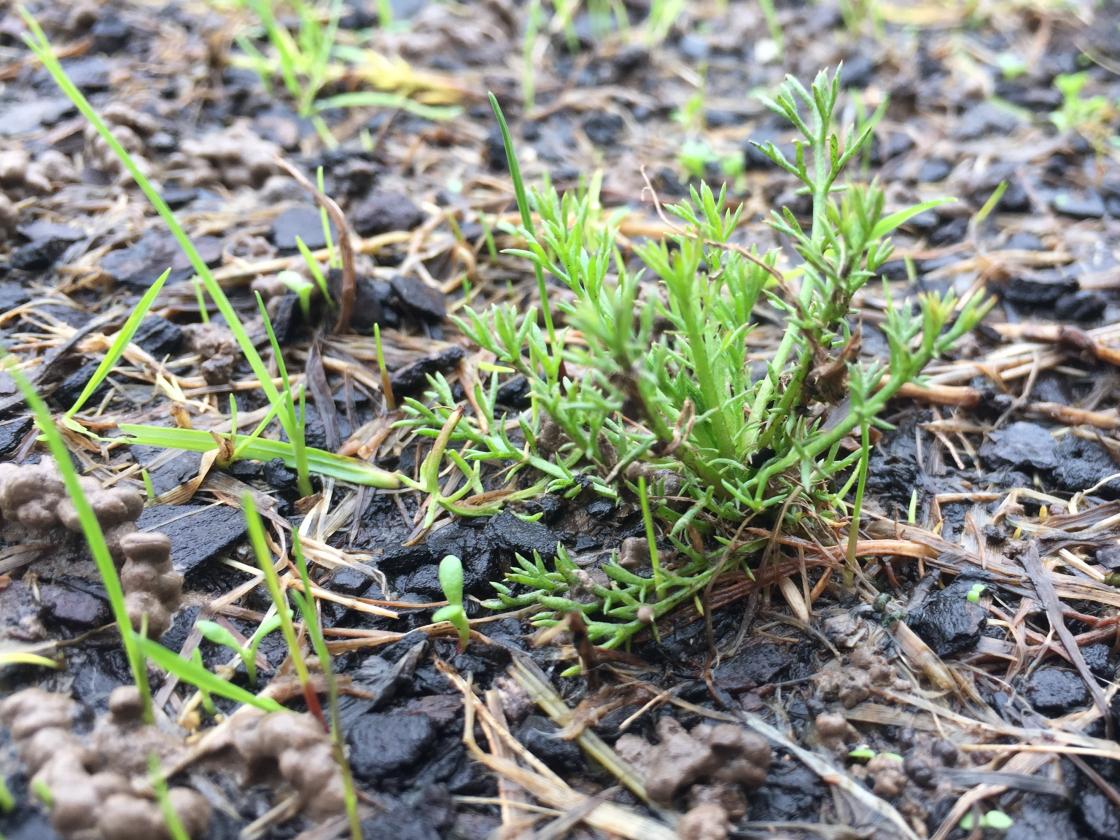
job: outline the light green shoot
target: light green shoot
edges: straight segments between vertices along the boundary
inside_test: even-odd
[[[201,282],[196,278],[191,283],[196,299],[197,307],[201,323],[209,323],[209,316],[208,307],[205,299],[204,288]]]
[[[638,481],[639,501],[645,530],[654,582],[654,592],[660,594],[664,582],[656,540],[656,530],[650,506],[646,479],[644,475],[639,477]]]
[[[391,27],[393,23],[393,13],[391,0],[377,0],[377,6],[379,26],[383,29],[387,29]]]
[[[989,810],[980,817],[979,821],[975,820],[975,815],[971,812],[962,817],[959,824],[960,830],[971,832],[977,825],[981,829],[989,829],[1001,832],[1005,832],[1013,826],[1014,820],[1004,812],[997,810]]]
[[[157,495],[149,471],[143,467],[140,471],[141,477],[145,490],[146,499],[149,504],[153,503],[157,499]]]
[[[970,589],[966,596],[966,600],[971,603],[979,603],[980,597],[987,587],[984,583],[974,583],[970,588]]]
[[[535,232],[531,209],[509,127],[496,96],[491,91],[488,96],[491,109],[499,126],[508,166],[523,227],[531,236]],[[539,302],[550,345],[555,354],[558,350],[558,346],[544,271],[540,265],[534,263],[534,272],[537,280]],[[559,359],[548,371],[549,377],[555,379],[559,372]]]
[[[277,278],[290,291],[296,295],[300,308],[305,320],[310,320],[311,293],[315,290],[315,285],[294,270],[283,270],[277,274]]]
[[[393,411],[397,408],[391,380],[385,359],[379,323],[374,323],[374,334],[376,357],[382,390],[385,401],[385,406],[388,411]]]
[[[182,682],[208,694],[228,699],[236,703],[250,705],[267,712],[282,711],[284,707],[272,698],[256,695],[212,673],[198,662],[185,658],[155,642],[137,635],[136,642],[140,650],[147,659]]]
[[[47,407],[23,373],[16,367],[12,358],[8,357],[2,366],[15,382],[32,413],[61,475],[69,497],[78,516],[86,542],[103,583],[122,641],[134,680],[142,695],[144,720],[152,723],[151,696],[146,692],[147,680],[143,658],[137,646],[125,602],[125,597],[119,576],[99,522],[83,490],[69,453]]]
[[[15,799],[9,788],[5,777],[0,774],[0,813],[11,813],[15,808]]]
[[[105,380],[125,351],[154,301],[170,274],[170,267],[147,289],[122,327],[114,336],[108,350],[91,377],[74,403],[64,416],[67,421],[78,412]]]
[[[463,605],[464,575],[461,559],[454,555],[446,555],[441,561],[438,572],[441,587],[448,604],[433,612],[432,622],[448,621],[456,629],[459,637],[459,651],[465,650],[470,640],[470,625]]]
[[[328,254],[328,266],[334,268],[341,268],[341,260],[336,253],[328,214],[325,206],[319,206],[320,220]],[[318,166],[316,173],[316,185],[320,194],[325,196],[325,183],[323,166]],[[325,283],[319,283],[323,287],[325,299],[329,301],[330,297],[326,294]],[[308,259],[305,253],[304,258]],[[301,248],[301,253],[305,250]]]
[[[359,460],[312,447],[304,447],[303,454],[309,472],[354,484],[394,490],[402,485],[400,476]],[[141,445],[205,453],[217,448],[219,444],[210,432],[202,429],[184,429],[150,425],[122,424],[117,426],[126,437],[121,442],[131,445]],[[289,468],[298,469],[298,460],[293,443],[259,437],[263,426],[259,425],[251,435],[233,435],[234,459],[258,460],[266,462],[279,457]]]
[[[202,707],[211,717],[215,716],[217,710],[212,697],[209,692],[202,688],[197,688],[201,701]],[[200,649],[196,647],[191,655],[191,661],[197,666],[204,669],[204,666]]]
[[[764,16],[771,40],[775,43],[776,48],[779,55],[784,54],[785,47],[783,31],[777,17],[774,0],[759,0],[759,5]]]
[[[301,583],[301,591],[292,590],[291,595],[301,613],[302,618],[327,686],[333,754],[342,775],[345,805],[352,840],[362,840],[361,824],[357,806],[358,802],[350,766],[347,758],[338,699],[338,688],[331,655],[325,640],[312,595],[312,586],[298,531],[292,531],[292,551]]]
[[[54,798],[52,793],[45,781],[39,778],[33,778],[29,786],[31,792],[45,807],[49,808],[53,807]]]
[[[163,817],[164,823],[171,840],[190,840],[189,836],[171,802],[168,792],[168,787],[164,778],[158,755],[153,751],[148,757],[149,780],[152,786]]]
[[[321,268],[308,247],[303,241],[301,237],[297,236],[296,241],[297,246],[314,281],[328,306],[333,307],[334,303],[329,291],[327,280]]]
[[[309,465],[305,440],[305,429],[306,415],[303,410],[303,397],[301,392],[298,410],[281,349],[263,300],[257,292],[257,302],[270,343],[280,376],[283,388],[281,399],[283,411],[287,414],[288,422],[282,424],[285,428],[293,430],[289,433],[297,474],[297,486],[302,497],[311,496],[312,490],[309,475]]]
[[[247,523],[249,538],[268,591],[275,607],[280,621],[280,626],[295,670],[300,684],[306,693],[310,690],[310,678],[293,623],[291,610],[273,563],[272,557],[266,541],[263,524],[251,494],[247,493],[242,496],[242,507]]]
[[[256,661],[260,645],[266,637],[280,627],[280,616],[274,613],[262,622],[244,646],[239,643],[234,635],[225,626],[209,620],[198,620],[196,626],[205,639],[213,643],[230,649],[240,657],[245,668],[250,684],[257,685],[257,668]]]

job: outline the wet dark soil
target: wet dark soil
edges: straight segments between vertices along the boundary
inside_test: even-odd
[[[271,162],[276,153],[310,176],[322,165],[326,193],[339,201],[359,245],[354,316],[339,332],[319,307],[304,315],[292,293],[268,303],[291,370],[308,379],[308,443],[414,474],[427,446],[394,430],[370,332],[379,323],[393,395],[421,397],[431,374],[445,374],[461,399],[481,360],[450,319],[469,300],[529,303],[536,290],[524,263],[490,249],[496,217],[515,218],[504,150],[484,98],[490,88],[502,99],[528,180],[570,188],[601,171],[603,204],[626,212],[631,240],[657,230],[641,169],[665,200],[684,195],[694,181],[678,155],[685,141],[704,141],[713,153],[705,172],[745,206],[743,242],[773,245],[764,217],[778,204],[804,209],[792,183],[748,142],[793,139],[754,97],[791,72],[803,80],[841,61],[850,114],[890,101],[863,170],[884,184],[892,208],[941,194],[961,201],[920,215],[901,230],[884,275],[903,293],[984,288],[999,299],[985,325],[927,371],[926,388],[894,401],[871,460],[859,575],[842,572],[836,551],[788,534],[754,571],[721,579],[703,602],[623,652],[588,654],[567,634],[539,644],[525,616],[492,614],[480,605],[517,555],[554,556],[558,542],[587,570],[644,530],[632,500],[544,497],[487,518],[450,520],[421,535],[419,497],[316,481],[317,506],[300,504],[295,473],[279,461],[215,467],[196,454],[113,444],[117,422],[213,424],[236,398],[246,432],[263,416],[265,399],[240,358],[215,382],[184,340],[183,327],[201,320],[190,267],[153,213],[20,42],[21,21],[9,6],[0,15],[0,337],[57,412],[73,403],[102,357],[103,341],[165,268],[172,275],[125,359],[81,414],[102,440],[70,439],[78,466],[103,481],[140,485],[142,467],[155,495],[138,526],[167,533],[188,594],[162,644],[219,669],[230,653],[198,638],[196,619],[218,620],[248,637],[270,604],[262,587],[247,586],[254,565],[237,499],[248,489],[275,524],[302,528],[342,689],[341,714],[368,838],[517,836],[506,797],[532,798],[464,746],[464,696],[447,674],[459,674],[500,709],[512,738],[575,790],[669,824],[699,803],[707,776],[651,809],[575,742],[584,727],[610,745],[631,734],[657,749],[663,716],[689,730],[715,720],[773,727],[766,780],[731,809],[734,836],[995,837],[959,827],[962,816],[1000,810],[1013,820],[1006,838],[1112,838],[1120,835],[1120,701],[1117,684],[1120,475],[1120,6],[1116,2],[900,3],[775,3],[784,43],[775,43],[755,2],[687,3],[663,42],[649,43],[642,23],[652,4],[621,2],[634,26],[602,25],[581,5],[570,27],[541,28],[533,54],[534,103],[524,103],[522,49],[530,3],[392,2],[398,21],[382,31],[373,0],[345,2],[345,44],[398,58],[462,113],[444,122],[389,108],[327,112],[338,146],[330,149],[282,91],[236,63],[233,35],[249,31],[246,13],[198,0],[98,3],[31,3],[76,83],[132,144],[265,352],[268,346],[249,284],[298,265],[296,236],[314,250],[327,243],[312,197]],[[0,694],[35,685],[78,699],[87,730],[115,687],[131,682],[94,569],[75,544],[23,547],[0,536],[0,654],[19,648],[62,657],[60,670],[0,664]],[[198,765],[173,781],[197,788],[214,806],[211,838],[237,837],[257,819],[268,837],[341,837],[346,828],[269,812],[281,797],[270,784],[247,786],[228,768]],[[436,566],[450,552],[462,558],[477,638],[462,652],[449,635],[430,634],[431,602],[443,599]],[[9,839],[54,837],[6,732],[0,730],[0,774],[16,804],[0,814],[0,835]],[[0,374],[0,460],[38,459],[32,424],[8,376]],[[1077,670],[1019,556],[1035,540],[1090,673]],[[510,677],[521,657],[534,661],[578,723],[559,726]],[[608,836],[591,822],[541,801],[540,836]],[[153,671],[151,684],[171,727],[201,725],[181,716],[190,693]],[[883,352],[880,291],[870,286],[860,305],[866,356]],[[292,684],[279,634],[262,643],[261,681]],[[528,405],[524,380],[504,380],[499,402],[513,412]],[[1085,73],[1081,103],[1063,98],[1062,80]],[[1107,692],[1109,716],[1095,706],[1086,676]],[[986,220],[972,221],[1000,184],[1008,185]],[[591,678],[561,676],[583,656]],[[757,333],[764,347],[780,326],[763,322]]]

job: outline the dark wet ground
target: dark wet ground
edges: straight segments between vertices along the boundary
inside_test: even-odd
[[[827,582],[804,623],[762,568],[758,586],[730,580],[709,625],[689,614],[599,669],[606,691],[559,674],[575,661],[570,647],[532,647],[528,625],[510,616],[478,627],[491,641],[458,653],[451,639],[424,636],[430,609],[405,610],[393,621],[324,601],[327,628],[407,634],[338,651],[335,665],[354,690],[341,707],[356,781],[375,806],[366,837],[484,837],[502,827],[499,808],[463,797],[496,797],[498,781],[463,748],[463,699],[435,661],[505,694],[509,731],[555,772],[589,796],[618,784],[503,681],[513,655],[532,656],[570,707],[600,711],[591,728],[612,745],[626,731],[656,744],[658,717],[672,715],[688,730],[703,721],[693,708],[652,699],[657,693],[744,721],[757,715],[888,803],[919,836],[968,837],[949,812],[965,793],[987,783],[1006,788],[980,805],[1013,817],[1006,838],[1111,838],[1120,834],[1120,757],[1080,675],[1068,662],[1018,558],[1026,539],[1038,539],[1093,678],[1108,690],[1117,679],[1116,595],[1106,576],[1120,567],[1113,516],[1120,496],[1116,350],[1120,307],[1120,35],[1116,2],[1058,12],[1052,3],[983,4],[971,19],[940,2],[882,6],[882,19],[847,24],[831,5],[778,4],[786,50],[776,57],[756,3],[692,4],[663,44],[592,30],[586,14],[576,17],[573,48],[555,33],[537,70],[535,105],[520,107],[522,4],[409,4],[400,30],[369,35],[377,49],[401,55],[464,109],[457,119],[438,123],[383,109],[331,115],[341,147],[325,151],[311,126],[252,73],[225,63],[238,17],[203,3],[109,3],[33,5],[78,86],[133,142],[247,320],[255,318],[248,282],[294,251],[296,233],[315,249],[324,239],[309,195],[260,159],[277,149],[306,173],[323,165],[326,187],[370,249],[359,258],[359,292],[350,335],[332,335],[319,312],[306,320],[289,294],[272,304],[278,336],[302,371],[312,338],[334,361],[311,405],[308,443],[337,450],[388,424],[368,332],[381,323],[395,394],[421,394],[427,373],[455,374],[470,351],[445,316],[462,305],[464,272],[479,295],[528,301],[525,266],[487,253],[486,226],[512,207],[502,148],[483,97],[489,87],[503,100],[530,181],[547,174],[562,188],[601,168],[603,201],[647,220],[640,166],[664,198],[685,194],[689,180],[677,154],[685,139],[703,139],[713,151],[708,177],[721,178],[719,157],[737,161],[731,194],[746,204],[747,240],[765,247],[774,236],[758,223],[773,204],[799,205],[790,185],[746,141],[789,138],[749,92],[845,60],[844,86],[870,109],[887,94],[892,101],[867,164],[895,205],[947,193],[962,201],[921,215],[903,231],[888,276],[921,289],[984,285],[1000,299],[988,323],[928,373],[945,400],[898,399],[871,461],[868,537],[908,539],[927,553],[871,556],[855,586]],[[188,268],[173,242],[20,44],[18,15],[0,11],[0,155],[27,153],[0,174],[11,218],[0,217],[0,337],[30,368],[56,411],[74,401],[100,356],[66,341],[110,310],[125,311],[168,264],[173,275],[135,343],[166,365],[198,413],[226,411],[224,389],[208,386],[179,329],[199,319]],[[453,521],[411,546],[417,498],[337,488],[356,512],[329,528],[324,540],[381,575],[317,568],[316,579],[335,595],[417,604],[441,599],[436,564],[448,552],[464,559],[467,594],[484,599],[518,552],[552,554],[558,540],[590,567],[642,527],[632,504],[546,498],[491,519]],[[106,622],[109,611],[90,564],[67,546],[71,562],[0,571],[0,640],[63,641],[66,667],[56,673],[11,666],[0,673],[0,692],[36,684],[80,699],[88,726],[129,672]],[[165,531],[191,596],[161,641],[176,651],[195,646],[194,620],[245,580],[244,522],[231,502],[246,485],[275,498],[277,513],[297,522],[295,473],[278,463],[238,463],[183,502],[149,507],[140,525]],[[814,836],[819,822],[898,836],[866,802],[827,783],[785,745],[776,744],[765,784],[748,793],[737,836]],[[236,775],[201,766],[176,781],[198,786],[216,805],[211,837],[232,837],[275,804],[271,786],[242,787]],[[102,479],[142,464],[159,495],[195,478],[200,456],[138,447],[83,454]],[[139,368],[92,398],[108,419],[168,423],[168,399]],[[18,806],[0,822],[8,839],[52,836],[2,733],[0,766]],[[33,459],[33,430],[9,383],[0,378],[0,457]],[[1074,130],[1058,131],[1053,115],[1068,110],[1055,79],[1084,71],[1086,98],[1102,96],[1107,106]],[[380,465],[413,472],[424,450],[393,433],[371,452]],[[1086,756],[1013,766],[1011,745],[1073,742]],[[218,611],[248,635],[268,602],[259,589]],[[777,560],[807,592],[822,578],[820,556],[801,572],[793,545]],[[857,746],[903,758],[898,780],[888,764],[848,755]],[[972,228],[969,221],[1003,181],[1008,185],[991,218]],[[374,27],[374,3],[349,3],[352,28]],[[673,118],[702,89],[702,127]],[[285,653],[278,634],[261,646],[271,675]],[[309,825],[299,817],[269,828],[268,837],[295,837]],[[238,393],[239,411],[259,409],[264,398],[252,388]],[[203,642],[203,662],[217,668],[229,654]],[[849,728],[829,739],[823,716],[844,716]],[[526,397],[511,380],[501,400],[515,410]],[[864,351],[883,341],[867,318]],[[172,718],[183,705],[182,691],[165,699]],[[641,808],[625,791],[613,799]]]

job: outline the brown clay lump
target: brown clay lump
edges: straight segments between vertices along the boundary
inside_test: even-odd
[[[312,818],[340,813],[344,806],[342,779],[333,755],[329,737],[315,718],[305,713],[280,712],[265,714],[253,709],[245,709],[236,715],[240,720],[233,732],[233,745],[246,763],[251,779],[277,773],[298,793],[301,805]]]
[[[625,735],[620,738],[616,747],[621,754],[644,769],[647,792],[654,801],[667,803],[698,781],[730,783],[746,789],[755,789],[765,781],[771,759],[771,750],[765,739],[734,724],[699,724],[688,732],[673,718],[665,717],[658,721],[657,730],[661,741],[652,747],[636,736]]]
[[[130,620],[135,627],[141,626],[143,616],[147,615],[148,634],[153,638],[158,638],[170,627],[172,613],[179,607],[182,593],[183,576],[172,568],[170,556],[171,543],[167,536],[159,533],[134,532],[122,538],[121,549],[126,559],[121,570],[121,582],[126,594],[125,601]]]
[[[113,765],[112,756],[99,749],[88,750],[70,728],[74,705],[70,698],[31,687],[0,701],[0,723],[8,728],[24,762],[33,775],[33,782],[42,785],[51,794],[50,823],[62,837],[89,840],[129,840],[141,837],[162,840],[169,837],[158,802],[141,793],[145,769],[142,764],[136,786],[130,777],[131,770]],[[190,837],[203,837],[210,819],[209,805],[197,792],[184,788],[171,788],[168,797]],[[117,689],[110,700],[114,721],[138,705],[132,687]],[[137,741],[121,742],[144,759],[144,750],[137,750]],[[141,727],[163,741],[167,738],[152,727]]]
[[[137,532],[135,522],[142,512],[144,502],[136,492],[124,487],[103,488],[92,477],[80,477],[79,483],[101,527],[111,553],[118,563],[123,561],[121,576],[129,616],[135,628],[139,629],[144,615],[148,615],[148,633],[156,639],[170,626],[171,616],[181,602],[182,576],[171,567],[170,542],[163,534]],[[77,511],[68,496],[61,476],[52,460],[45,458],[40,464],[15,465],[6,463],[0,464],[0,526],[12,525],[34,534],[61,527],[79,535],[82,531]]]
[[[238,349],[236,341],[228,329],[212,322],[184,325],[183,333],[191,350],[201,356],[200,369],[206,383],[213,385],[228,383],[232,374]]]

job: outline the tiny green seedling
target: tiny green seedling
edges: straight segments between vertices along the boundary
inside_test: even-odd
[[[205,712],[212,717],[216,715],[217,709],[211,696],[204,688],[197,688],[202,706]],[[204,668],[204,666],[200,649],[196,647],[191,655],[191,661],[200,668]]]
[[[207,620],[196,621],[196,626],[204,638],[213,643],[230,649],[241,658],[251,685],[256,685],[257,679],[256,659],[260,645],[266,637],[280,627],[281,620],[279,614],[273,613],[262,622],[244,646],[240,644],[228,628],[215,622]]]
[[[988,587],[982,583],[974,583],[967,594],[966,599],[972,603],[978,603],[981,595]]]
[[[453,625],[459,634],[459,650],[466,650],[470,636],[469,622],[463,604],[464,573],[460,558],[454,555],[447,555],[441,561],[438,574],[441,587],[448,604],[434,612],[432,618],[433,622],[447,621]]]
[[[12,812],[15,808],[15,799],[9,788],[5,777],[0,774],[0,813],[6,814]]]
[[[50,789],[44,780],[35,777],[30,783],[29,788],[34,797],[38,799],[42,804],[48,808],[53,807],[54,798]]]
[[[305,321],[310,319],[311,307],[311,298],[316,286],[297,272],[289,269],[278,273],[277,278],[288,290],[296,295],[300,308]]]
[[[854,761],[865,763],[879,756],[901,763],[904,761],[903,756],[893,752],[877,752],[866,745],[862,745],[848,752],[848,757]]]
[[[997,810],[989,810],[977,821],[974,813],[969,813],[962,817],[959,824],[959,828],[964,831],[972,831],[974,827],[1004,832],[1010,829],[1014,825],[1014,820],[1004,812]]]

